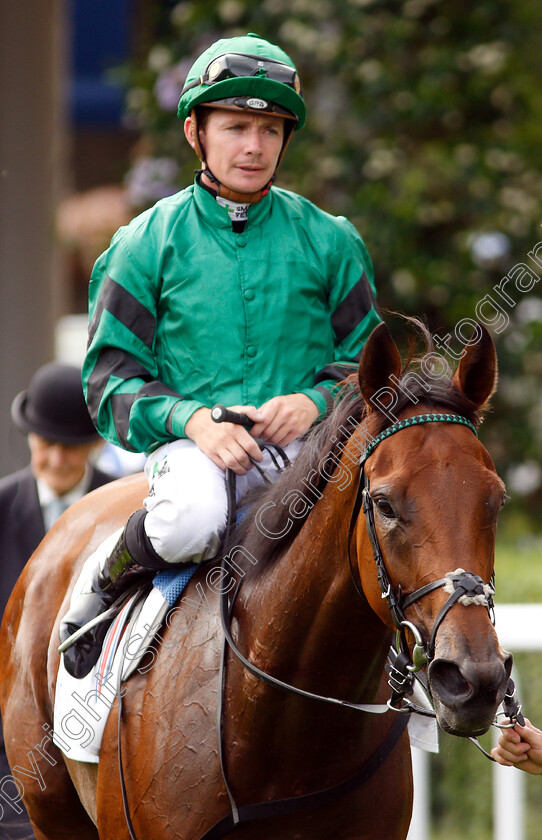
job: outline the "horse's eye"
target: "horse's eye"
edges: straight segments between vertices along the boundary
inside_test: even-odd
[[[383,496],[379,496],[374,499],[374,503],[382,515],[387,518],[395,518],[395,513],[391,505],[387,499]]]

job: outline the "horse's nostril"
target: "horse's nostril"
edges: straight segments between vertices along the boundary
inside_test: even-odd
[[[463,702],[471,696],[473,692],[472,686],[464,677],[458,667],[454,663],[441,659],[432,661],[429,670],[429,674],[432,691],[436,693],[440,698],[442,702],[451,707],[456,706],[458,702]]]
[[[464,678],[471,683],[478,696],[492,702],[496,701],[499,694],[505,687],[508,680],[508,675],[504,665],[501,661],[497,660],[474,664],[471,662],[467,662],[462,665],[461,671]]]

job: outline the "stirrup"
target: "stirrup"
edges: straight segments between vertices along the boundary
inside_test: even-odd
[[[115,617],[117,609],[115,604],[104,612],[95,617],[82,626],[76,631],[61,643],[57,649],[58,653],[61,654],[74,644],[91,629],[102,622],[107,621]]]
[[[133,581],[129,571],[138,566],[127,549],[125,537],[126,529],[123,529],[114,545],[105,558],[100,558],[89,580],[61,620],[59,628],[60,644],[58,649],[59,653],[64,654],[64,666],[71,677],[82,678],[90,672],[98,660],[109,625],[118,612],[118,601],[125,591],[130,589]]]

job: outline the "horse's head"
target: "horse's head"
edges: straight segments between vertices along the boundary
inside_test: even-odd
[[[428,682],[440,726],[447,731],[464,737],[486,732],[506,691],[513,657],[501,649],[490,619],[496,524],[505,491],[489,455],[474,431],[479,421],[479,410],[494,392],[497,375],[496,353],[489,333],[481,327],[476,341],[469,342],[453,377],[440,377],[426,364],[429,375],[424,377],[424,364],[417,374],[402,372],[400,356],[387,327],[382,324],[374,330],[365,347],[359,367],[360,390],[368,408],[366,427],[371,445],[364,465],[366,506],[370,504],[374,524],[372,540],[380,549],[392,596],[400,601],[395,621],[407,620],[406,635],[411,652],[418,635],[417,658],[427,660]],[[390,627],[394,623],[382,593],[388,582],[377,582],[365,523],[361,517],[357,528],[358,560],[365,593],[375,611]]]

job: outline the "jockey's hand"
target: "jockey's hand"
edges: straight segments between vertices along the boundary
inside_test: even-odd
[[[317,418],[319,411],[315,403],[306,394],[296,393],[292,394],[274,397],[259,407],[258,411],[263,418],[260,422],[257,422],[251,430],[251,434],[255,437],[281,446],[285,446],[308,430]]]
[[[532,725],[529,720],[525,718],[525,726],[516,723],[514,729],[502,730],[497,746],[491,750],[492,757],[500,764],[507,766],[514,766],[528,773],[535,775],[542,774],[542,732]]]
[[[211,410],[207,408],[200,408],[190,417],[185,427],[185,434],[196,443],[200,450],[205,454],[218,466],[223,470],[229,468],[239,475],[244,475],[253,467],[252,459],[260,462],[263,456],[260,448],[251,432],[239,425],[227,422],[215,423],[211,417]],[[228,406],[234,411],[246,414],[252,420],[257,423],[262,420],[262,414],[253,406],[238,406]]]

